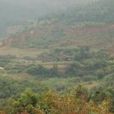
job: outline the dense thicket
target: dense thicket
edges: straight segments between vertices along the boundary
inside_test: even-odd
[[[69,92],[68,93],[68,90],[66,94],[59,94],[58,92],[54,91],[49,91],[51,90],[41,93],[34,93],[33,91],[29,90],[27,90],[20,95],[19,97],[14,99],[14,98],[9,100],[7,105],[6,112],[10,113],[11,114],[18,114],[16,113],[22,114],[20,113],[29,114],[68,114],[93,114],[91,113],[100,114],[112,114],[114,109],[113,104],[114,97],[113,95],[114,91],[110,89],[110,90],[105,91],[102,89],[96,89],[95,91],[89,90],[80,85],[77,88]],[[108,91],[108,95],[107,93]]]

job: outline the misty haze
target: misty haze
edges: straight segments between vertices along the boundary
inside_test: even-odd
[[[0,114],[114,114],[114,0],[0,0]]]

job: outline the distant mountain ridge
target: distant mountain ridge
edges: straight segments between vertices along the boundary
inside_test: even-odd
[[[27,28],[23,32],[12,35],[6,40],[4,40],[3,45],[6,45],[21,48],[50,48],[63,47],[88,46],[96,48],[100,48],[107,49],[112,51],[112,49],[114,46],[114,12],[113,14],[114,10],[113,4],[114,6],[114,1],[112,0],[99,0],[97,1],[89,3],[91,4],[86,5],[83,7],[73,7],[61,13],[57,13],[52,15],[53,16],[48,16],[42,20],[32,24]]]
[[[63,12],[69,8],[76,6],[76,7],[81,5],[86,4],[92,0],[85,0],[83,3],[83,0],[77,1],[79,0],[60,0],[62,1],[54,0],[18,0],[20,1],[16,0],[0,0],[0,35],[6,31],[7,27],[14,25],[23,23],[27,21],[41,18],[45,16],[52,15],[59,12]]]

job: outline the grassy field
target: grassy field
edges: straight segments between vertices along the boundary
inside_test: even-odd
[[[10,55],[14,56],[19,57],[21,58],[22,56],[22,58],[27,56],[32,57],[36,57],[40,54],[48,51],[47,49],[29,49],[31,48],[27,49],[16,48],[8,47],[1,47],[0,50],[0,55]]]

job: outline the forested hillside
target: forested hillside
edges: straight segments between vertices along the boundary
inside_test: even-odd
[[[44,0],[40,1],[36,0],[30,1],[32,0],[18,0],[20,1],[16,0],[0,0],[0,26],[1,24],[0,29],[0,36],[5,33],[7,32],[7,28],[11,26],[19,24],[28,22],[29,21],[37,20],[38,19],[47,18],[48,15],[52,15],[53,17],[53,14],[63,12],[67,10],[67,8],[71,8],[73,6],[77,6],[81,4],[81,5],[86,4],[92,0],[86,0],[84,3],[83,0],[80,0],[80,3],[78,0],[74,0],[68,1],[70,0],[65,1],[65,0],[60,1],[56,0],[52,1],[54,0]]]
[[[4,36],[2,40],[0,40],[0,114],[114,114],[114,44],[114,0],[63,0],[59,1],[55,0],[19,0],[21,1],[13,0],[0,0],[0,36]]]
[[[114,9],[112,5],[114,4],[113,0],[108,1],[104,0],[97,1],[91,2],[81,7],[73,7],[68,9],[61,13],[57,13],[52,15],[53,16],[46,16],[48,17],[41,20],[35,21],[31,23],[27,26],[28,25],[23,26],[23,32],[18,32],[17,30],[17,33],[13,35],[10,35],[8,39],[3,42],[3,46],[6,45],[22,48],[47,48],[68,47],[85,46],[89,46],[95,48],[103,48],[108,49],[109,52],[113,53],[113,46],[114,38],[113,40],[114,34],[114,25],[113,20],[114,12],[113,14]]]
[[[43,0],[42,2],[36,0],[32,1],[31,0],[27,1],[28,0],[22,1],[23,0],[18,1],[12,0],[11,2],[7,0],[0,0],[0,9],[1,7],[0,14],[0,25],[1,23],[0,30],[0,34],[3,34],[6,30],[7,32],[7,28],[14,25],[24,23],[31,21],[38,20],[43,18],[45,19],[48,17],[53,17],[55,16],[61,20],[59,21],[64,20],[68,25],[68,21],[71,25],[72,22],[76,23],[81,21],[82,22],[113,22],[114,14],[114,7],[113,9],[114,1],[112,0],[85,0],[87,1],[79,0],[81,1],[75,0],[70,0],[72,1],[66,0],[68,1],[62,0],[61,2],[56,0],[54,1],[51,0],[51,4],[50,5],[50,0],[48,1]]]

